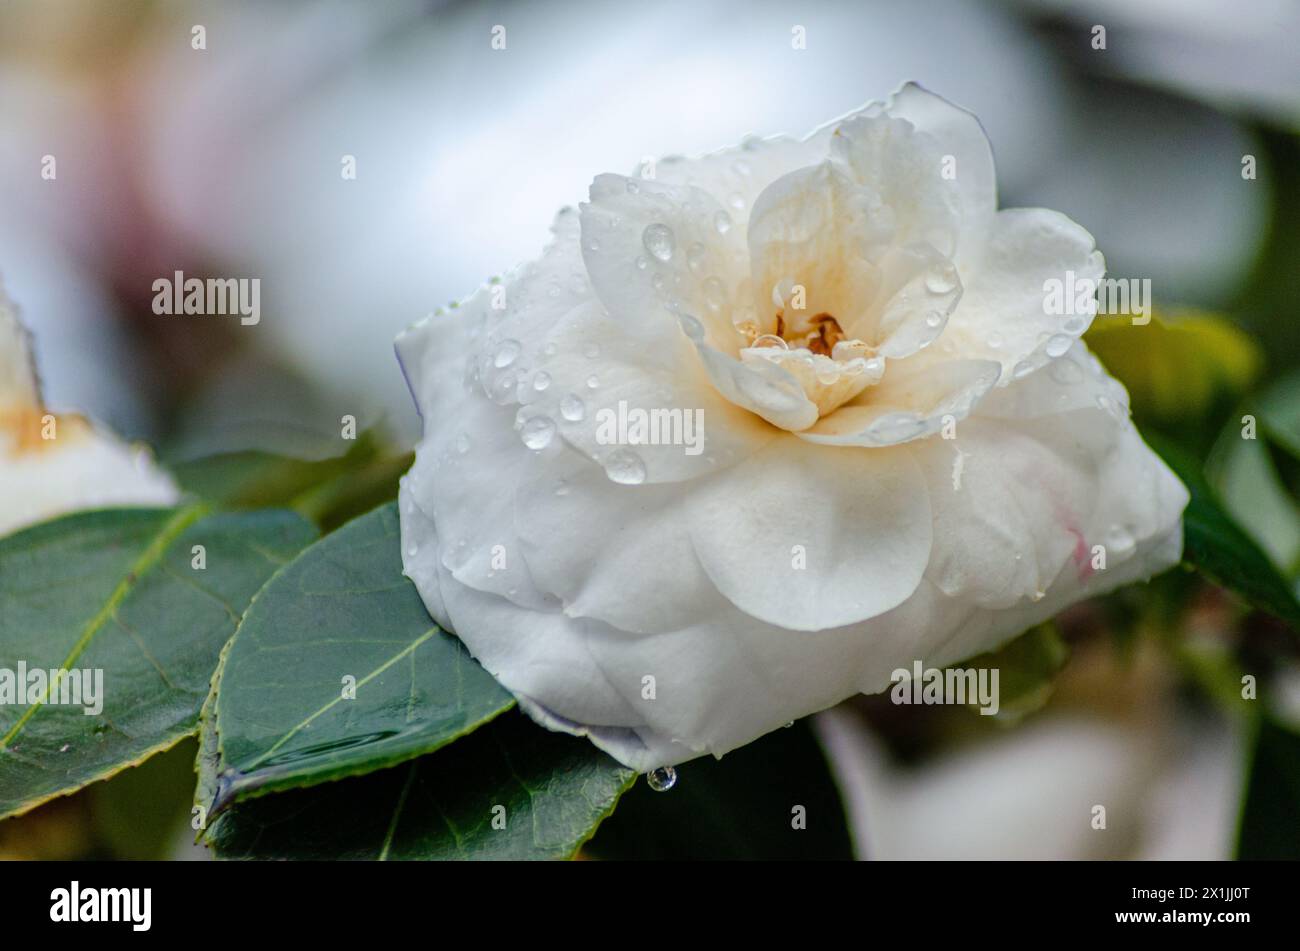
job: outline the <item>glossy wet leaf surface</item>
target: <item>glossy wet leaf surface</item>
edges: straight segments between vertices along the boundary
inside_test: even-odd
[[[1170,444],[1148,436],[1148,440],[1189,488],[1191,499],[1184,515],[1184,560],[1218,584],[1236,594],[1248,604],[1293,624],[1300,624],[1300,603],[1290,585],[1266,555],[1225,510],[1200,472],[1198,464],[1189,456]]]
[[[205,716],[200,797],[208,796],[210,814],[218,813],[236,799],[327,781],[385,768],[437,749],[474,730],[511,707],[514,699],[472,659],[459,640],[440,629],[427,613],[413,585],[403,576],[396,504],[388,504],[352,522],[305,551],[260,593],[231,643],[223,662],[213,716]]]
[[[0,541],[0,668],[88,670],[103,672],[102,712],[86,716],[85,706],[51,702],[0,705],[0,817],[15,814],[119,771],[193,733],[221,647],[231,637],[249,602],[269,577],[315,537],[315,530],[296,514],[274,510],[206,516],[201,506],[184,509],[120,509],[81,513],[36,526]],[[202,546],[203,568],[196,567],[195,546]],[[63,699],[44,691],[37,700]]]
[[[571,857],[594,832],[636,776],[583,739],[545,731],[514,710],[446,748],[397,767],[311,789],[298,790],[243,802],[214,820],[209,839],[219,857],[237,859],[349,859],[394,860],[505,859],[561,859]]]

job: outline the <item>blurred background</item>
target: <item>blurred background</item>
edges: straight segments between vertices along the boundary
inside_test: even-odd
[[[750,0],[615,2],[189,2],[185,0],[2,0],[0,21],[0,278],[35,337],[48,405],[84,413],[154,448],[163,464],[178,469],[212,454],[261,450],[313,461],[334,452],[342,414],[403,449],[419,431],[390,343],[398,331],[542,249],[554,211],[584,199],[591,178],[666,154],[708,152],[752,132],[801,134],[912,79],[977,113],[994,144],[1002,204],[1059,208],[1094,233],[1113,277],[1150,279],[1160,323],[1153,329],[1100,320],[1088,341],[1129,388],[1138,424],[1196,456],[1229,508],[1293,582],[1300,568],[1300,5],[1292,0],[1091,0],[776,2]],[[1285,782],[1300,783],[1294,735],[1300,698],[1295,636],[1179,571],[1148,588],[1079,607],[1059,620],[1041,658],[1052,674],[996,725],[961,710],[908,711],[868,698],[816,721],[845,798],[858,854],[874,857],[1230,857],[1241,849],[1242,818],[1265,740]],[[184,750],[71,798],[0,826],[0,856],[187,854]],[[179,270],[191,277],[260,278],[262,322],[155,316],[152,282]],[[1243,656],[1272,676],[1267,728],[1241,715],[1236,686]],[[1117,802],[1108,836],[1091,833],[1087,804]],[[1300,853],[1300,819],[1284,811],[1280,837]],[[1242,414],[1260,419],[1261,438],[1241,439]],[[807,49],[791,49],[794,27],[804,27]]]

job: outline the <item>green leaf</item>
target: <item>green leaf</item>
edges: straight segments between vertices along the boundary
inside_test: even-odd
[[[294,513],[276,511],[208,516],[202,506],[180,509],[121,509],[80,513],[30,528],[0,541],[0,667],[16,671],[20,662],[28,669],[102,671],[102,712],[86,716],[82,705],[47,703],[51,693],[38,689],[32,704],[0,703],[0,818],[17,814],[139,762],[193,732],[221,646],[231,637],[248,603],[269,576],[315,536],[314,529]],[[193,546],[203,546],[205,568],[195,569]]]
[[[245,509],[277,506],[292,508],[328,531],[396,497],[399,477],[411,466],[412,454],[391,448],[375,431],[365,431],[344,455],[320,460],[302,460],[254,450],[221,454],[183,462],[172,466],[176,479],[185,490],[221,508]]]
[[[745,859],[852,859],[852,846],[843,807],[824,756],[806,720],[776,731],[717,760],[708,756],[679,765],[677,783],[667,792],[657,792],[640,782],[620,803],[618,811],[600,830],[586,850],[596,857],[614,859]],[[795,808],[804,808],[805,829],[795,828]]]
[[[173,463],[170,468],[180,486],[186,491],[220,507],[237,508],[254,508],[289,505],[298,497],[324,482],[364,466],[377,457],[380,451],[376,435],[368,431],[362,433],[345,454],[318,460],[306,460],[281,456],[258,450],[231,452]]]
[[[509,713],[441,751],[398,767],[312,789],[293,791],[238,804],[210,827],[210,842],[220,857],[251,859],[367,859],[390,860],[488,859],[559,859],[573,856],[637,777],[586,740],[539,729],[518,712]]]
[[[388,504],[353,522],[302,552],[260,592],[224,655],[215,693],[215,716],[204,716],[206,763],[200,762],[201,792],[212,795],[208,816],[216,815],[235,800],[385,768],[439,748],[483,725],[513,705],[513,697],[473,660],[459,640],[439,628],[426,611],[414,586],[403,576],[396,504]],[[348,683],[355,684],[355,698],[345,696]]]
[[[1259,414],[1259,422],[1267,438],[1295,458],[1300,460],[1300,373],[1292,373],[1270,387],[1262,399]]]
[[[1155,422],[1170,427],[1192,423],[1244,392],[1258,376],[1263,359],[1253,338],[1222,317],[1213,314],[1182,310],[1156,313],[1146,325],[1134,325],[1128,317],[1098,317],[1087,333],[1085,340],[1111,373],[1127,387],[1135,416],[1142,422]]]
[[[1047,622],[1031,629],[997,650],[970,658],[955,666],[967,669],[998,669],[998,718],[1014,720],[1041,708],[1050,697],[1056,676],[1068,660],[1069,649],[1054,623]],[[978,698],[970,697],[967,705],[976,709],[980,704]]]
[[[1275,722],[1270,716],[1263,716],[1258,726],[1242,809],[1238,841],[1238,859],[1300,859],[1300,735]]]
[[[1226,510],[1261,547],[1282,572],[1300,560],[1300,510],[1284,488],[1266,443],[1261,439],[1242,439],[1240,425],[1233,420],[1222,432],[1206,467],[1207,478],[1216,490]]]
[[[380,455],[358,470],[341,474],[298,496],[292,503],[293,509],[321,526],[323,531],[331,531],[387,502],[397,499],[400,477],[411,468],[414,460],[414,453],[405,453]]]
[[[1196,461],[1175,446],[1148,433],[1147,440],[1189,488],[1191,499],[1184,515],[1184,560],[1216,583],[1238,595],[1248,604],[1291,623],[1300,623],[1300,605],[1289,585],[1267,556],[1227,513],[1202,475]]]

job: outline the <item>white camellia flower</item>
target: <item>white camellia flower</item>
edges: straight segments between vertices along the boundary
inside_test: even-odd
[[[910,83],[892,97],[823,127],[804,140],[758,139],[696,159],[663,158],[648,178],[599,175],[579,211],[562,210],[544,256],[400,336],[397,349],[426,431],[401,492],[404,564],[429,608],[544,726],[586,736],[627,765],[646,770],[732,749],[855,693],[885,690],[895,669],[949,664],[998,646],[1073,602],[1163,570],[1179,560],[1186,491],[1131,426],[1126,394],[1079,342],[1091,313],[1047,314],[1044,282],[1100,279],[1104,264],[1089,233],[1062,215],[1042,209],[997,210],[992,151],[975,117]]]
[[[115,505],[164,505],[173,503],[179,494],[171,478],[157,468],[145,450],[128,445],[107,432],[98,431],[82,418],[71,414],[52,414],[44,408],[27,335],[0,287],[0,536],[34,523],[79,509]]]

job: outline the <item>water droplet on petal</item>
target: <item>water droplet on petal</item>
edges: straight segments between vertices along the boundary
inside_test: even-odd
[[[726,291],[723,283],[717,276],[711,276],[704,281],[703,287],[707,304],[714,311],[720,310],[726,300]]]
[[[692,243],[687,250],[687,260],[688,266],[693,273],[700,274],[703,270],[705,255],[705,249],[703,245],[698,243]]]
[[[644,463],[636,453],[626,449],[619,449],[611,453],[605,460],[606,473],[611,480],[617,483],[627,485],[637,485],[643,483],[646,477],[646,471]]]
[[[683,314],[679,316],[679,323],[684,333],[691,339],[695,341],[703,341],[705,337],[705,329],[699,320],[693,316],[688,314]]]
[[[535,391],[541,392],[547,389],[551,382],[550,374],[544,371],[538,371],[533,378],[532,385]]]
[[[646,774],[647,785],[656,792],[665,792],[673,788],[677,781],[677,773],[674,767],[666,766],[654,769]]]
[[[490,398],[499,405],[505,405],[515,400],[516,396],[516,385],[514,379],[509,376],[504,376],[494,382],[489,391]]]
[[[636,181],[629,179],[626,183],[626,191],[630,194],[638,194],[640,190]]]
[[[957,283],[957,276],[956,271],[952,264],[946,262],[928,273],[925,279],[925,285],[928,291],[934,294],[946,294],[952,291]]]
[[[555,431],[555,423],[547,416],[535,416],[525,422],[521,429],[521,439],[529,449],[542,450],[550,443]]]
[[[596,389],[599,385],[599,381],[597,375],[590,375],[586,380],[586,386],[590,389]]]
[[[721,234],[725,234],[732,228],[732,220],[729,214],[725,211],[718,211],[714,217],[714,228]]]
[[[463,432],[458,435],[456,442],[456,449],[459,454],[465,454],[469,451],[471,444],[470,436]]]
[[[1056,334],[1049,338],[1045,346],[1045,351],[1049,357],[1055,358],[1063,356],[1069,350],[1073,343],[1073,339],[1065,334]]]
[[[1076,384],[1084,380],[1085,376],[1083,369],[1073,359],[1061,358],[1053,361],[1049,366],[1049,376],[1057,383],[1063,385],[1071,385]]]
[[[1115,524],[1110,527],[1106,540],[1108,550],[1115,554],[1127,554],[1137,545],[1133,534],[1123,525]]]
[[[926,422],[915,414],[902,412],[888,413],[877,420],[867,429],[867,435],[879,444],[893,444],[908,441],[922,434],[926,428]]]
[[[993,349],[997,349],[1001,347],[1003,342],[1002,334],[995,332],[988,337],[987,342],[988,346]]]
[[[495,352],[493,359],[494,367],[503,368],[510,366],[518,357],[521,351],[521,346],[519,342],[511,338],[502,342]]]
[[[675,237],[673,231],[666,225],[659,223],[648,225],[643,232],[642,238],[643,244],[649,253],[658,260],[664,262],[670,261],[675,250]]]
[[[560,411],[563,418],[570,422],[577,422],[582,420],[585,416],[585,405],[579,397],[573,394],[568,394],[560,401]]]

